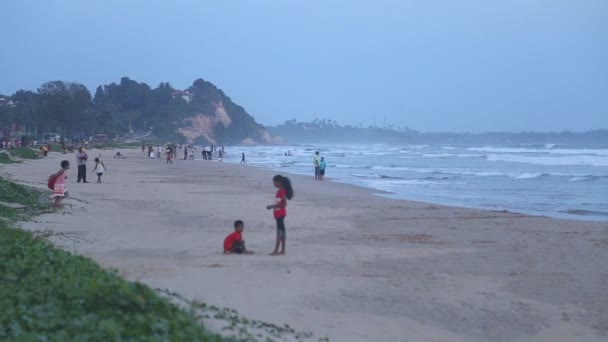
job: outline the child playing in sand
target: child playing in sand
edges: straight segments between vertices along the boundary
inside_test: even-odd
[[[66,185],[64,180],[67,179],[67,171],[70,167],[69,161],[63,160],[60,165],[61,169],[55,174],[50,177],[55,179],[54,180],[53,190],[54,202],[55,207],[58,208],[63,198],[68,196]]]
[[[269,255],[285,255],[286,251],[286,233],[284,221],[286,214],[287,199],[291,200],[294,193],[290,180],[286,177],[277,174],[273,179],[274,186],[279,189],[278,190],[275,196],[275,204],[266,206],[268,210],[272,209],[277,226],[277,232],[275,248],[273,252]]]
[[[224,249],[224,254],[254,254],[246,249],[244,240],[242,238],[242,233],[244,229],[244,224],[242,220],[238,220],[234,222],[234,227],[235,231],[227,236],[224,241],[223,245]]]
[[[98,178],[97,179],[97,183],[102,183],[101,178],[104,172],[108,170],[106,168],[102,161],[98,158],[96,158],[94,160],[95,162],[95,166],[93,170],[93,172],[96,172]]]

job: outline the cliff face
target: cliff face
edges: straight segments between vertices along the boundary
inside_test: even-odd
[[[236,104],[218,88],[209,82],[199,79],[186,91],[191,97],[189,104],[193,112],[177,122],[177,130],[188,142],[217,144],[222,143],[242,143],[246,144],[265,143],[274,143],[276,139],[261,125],[241,107]]]
[[[111,113],[113,118],[129,124],[129,126],[151,128],[154,134],[162,139],[168,139],[172,141],[176,139],[199,144],[269,144],[279,142],[270,133],[240,106],[236,104],[220,89],[211,83],[202,79],[198,79],[187,89],[183,90],[175,89],[168,83],[161,83],[157,88],[152,89],[146,84],[123,78],[119,84],[114,83],[99,87],[95,95],[94,103],[100,112],[107,111]]]

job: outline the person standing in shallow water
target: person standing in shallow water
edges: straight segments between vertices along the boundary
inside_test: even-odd
[[[321,158],[319,166],[319,179],[321,180],[325,179],[324,178],[326,167],[326,163],[323,156]]]
[[[88,157],[84,147],[80,147],[78,152],[76,156],[77,158],[78,171],[77,178],[77,183],[83,182],[84,183],[88,183],[86,180],[86,163],[88,159]]]
[[[245,160],[245,153],[242,153],[242,157],[240,162],[241,164],[245,164],[246,163]]]
[[[320,179],[320,152],[318,151],[316,151],[314,156],[313,157],[313,162],[315,169],[315,179],[318,180]]]

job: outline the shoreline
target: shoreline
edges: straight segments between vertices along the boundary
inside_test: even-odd
[[[532,210],[528,211],[517,211],[504,208],[502,209],[498,208],[494,209],[486,207],[476,206],[467,206],[463,204],[442,202],[436,202],[426,201],[422,199],[408,198],[395,192],[382,190],[361,184],[352,183],[345,180],[343,181],[339,179],[330,177],[325,177],[325,181],[339,184],[343,184],[364,189],[370,190],[370,195],[376,196],[399,201],[423,203],[445,207],[466,209],[515,214],[544,218],[573,221],[589,222],[604,223],[608,223],[608,214],[602,212],[598,212],[574,209],[567,212],[561,211],[552,212],[553,216],[549,213],[543,214]],[[308,177],[314,177],[314,175],[308,176],[301,173],[292,172],[277,168],[255,165],[246,165],[249,167],[297,176]],[[225,163],[236,165],[236,162],[230,161]]]
[[[330,165],[327,176],[331,176],[342,182],[393,192],[392,198],[467,208],[494,210],[504,210],[531,215],[599,222],[608,222],[608,208],[604,203],[604,192],[608,191],[605,171],[600,167],[602,161],[588,160],[578,154],[587,152],[594,155],[587,158],[601,158],[608,150],[589,151],[585,150],[570,150],[553,154],[544,150],[524,150],[531,153],[524,153],[516,148],[496,147],[473,147],[397,145],[335,145],[318,144],[315,146],[243,147],[236,150],[247,153],[251,164],[283,172],[311,175],[312,169],[311,155],[316,150],[321,150]],[[282,156],[287,150],[293,152],[293,156]],[[231,162],[239,161],[228,157]]]
[[[70,170],[68,188],[73,198],[66,201],[72,207],[20,225],[25,229],[50,229],[79,236],[86,242],[63,247],[91,257],[105,267],[117,268],[122,276],[159,288],[167,288],[186,297],[236,309],[246,316],[279,324],[287,323],[299,330],[310,331],[334,341],[453,340],[577,340],[600,341],[608,331],[608,303],[604,291],[607,279],[608,227],[605,223],[541,217],[498,211],[461,208],[376,196],[373,189],[333,181],[317,182],[313,177],[289,174],[295,189],[295,199],[289,202],[287,224],[287,257],[266,257],[274,244],[274,223],[271,213],[262,208],[272,200],[275,191],[270,180],[276,171],[249,166],[176,160],[173,165],[143,157],[136,149],[120,149],[129,157],[123,160],[103,159],[109,169],[102,184],[75,184],[75,169]],[[48,159],[3,166],[1,172],[11,174],[13,179],[43,186],[63,156],[55,153]],[[220,245],[235,219],[244,219],[246,245],[258,254],[251,256],[222,256]],[[73,153],[64,157],[73,163]]]

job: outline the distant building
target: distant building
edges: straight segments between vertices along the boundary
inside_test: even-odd
[[[14,107],[15,105],[11,99],[10,97],[2,96],[0,96],[0,106],[7,106]]]

